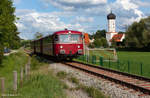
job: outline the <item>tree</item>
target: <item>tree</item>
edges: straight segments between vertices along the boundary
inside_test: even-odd
[[[21,46],[25,47],[29,47],[30,45],[31,40],[21,40]]]
[[[150,17],[144,19],[142,19],[138,22],[134,22],[131,26],[130,25],[126,32],[126,43],[128,47],[144,48],[150,48],[149,45],[150,47]]]
[[[95,39],[93,43],[94,45],[93,46],[98,48],[101,47],[108,47],[108,44],[106,38],[102,37],[101,39],[99,38],[100,39]]]
[[[106,38],[103,37],[101,38],[102,46],[106,48],[107,46],[108,48],[108,43],[106,39]]]
[[[17,32],[17,28],[15,24],[16,18],[15,14],[14,16],[15,8],[14,6],[13,8],[13,4],[11,0],[0,0],[0,59],[2,58],[3,52],[3,48],[5,47],[14,48],[18,45],[20,38],[18,36],[19,33]]]
[[[39,38],[43,37],[43,34],[39,32],[36,32],[35,35],[35,39],[39,39]]]
[[[93,43],[96,48],[98,48],[102,46],[102,44],[101,39],[95,39]]]
[[[106,35],[106,30],[97,30],[95,34],[94,35],[94,39],[98,39],[104,37],[105,39]]]
[[[117,43],[113,38],[112,40],[111,47],[116,48],[117,47]]]

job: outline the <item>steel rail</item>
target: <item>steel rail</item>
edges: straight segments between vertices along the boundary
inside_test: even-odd
[[[107,75],[99,72],[93,71],[91,71],[88,67],[87,69],[82,67],[80,67],[82,64],[82,66],[86,67],[84,66],[87,66],[91,68],[96,68],[94,69],[99,70],[107,72],[114,74],[122,75],[123,78],[123,76],[128,77],[135,80],[136,79],[140,81],[144,81],[148,83],[149,83],[148,87],[150,87],[150,83],[150,79],[145,77],[140,76],[127,73],[114,70],[106,68],[101,67],[99,66],[95,66],[91,64],[86,64],[81,62],[73,61],[72,63],[71,61],[72,64],[69,63],[71,62],[63,62],[63,64],[64,64],[72,67],[83,71],[99,77],[101,77],[114,82],[122,85],[135,90],[142,92],[145,94],[149,94],[150,96],[150,88],[145,88],[147,87],[140,86],[140,84],[137,85],[136,83],[132,83],[124,81],[121,79],[115,78],[110,75]],[[81,65],[80,66],[74,66],[76,65],[74,64],[78,65],[76,64],[80,64]]]

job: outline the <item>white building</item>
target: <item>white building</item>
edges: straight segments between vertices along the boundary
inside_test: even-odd
[[[123,40],[125,35],[126,34],[121,34],[121,35],[117,33],[119,32],[116,32],[116,15],[111,12],[111,13],[107,15],[108,25],[108,32],[106,34],[106,38],[109,45],[110,47],[111,45],[112,39],[113,39],[118,42],[123,42],[120,40]],[[122,38],[119,38],[120,37]]]

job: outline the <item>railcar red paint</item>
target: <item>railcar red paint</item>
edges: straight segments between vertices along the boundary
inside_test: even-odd
[[[36,53],[44,55],[48,55],[56,57],[65,59],[68,58],[72,58],[76,57],[80,55],[83,55],[84,52],[82,32],[70,30],[62,30],[64,31],[59,31],[55,32],[51,35],[49,35],[45,37],[41,38],[37,40],[35,40],[32,42],[31,43],[32,48],[31,46],[32,50],[33,48],[34,53]],[[67,41],[64,41],[65,40]]]

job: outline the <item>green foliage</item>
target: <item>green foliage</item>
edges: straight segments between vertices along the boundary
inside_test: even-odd
[[[102,37],[101,40],[103,48],[104,47],[108,47],[108,44],[106,38]]]
[[[96,46],[92,43],[90,43],[88,47],[90,48],[94,48]]]
[[[1,44],[0,47],[0,67],[1,65],[1,64],[3,56],[3,48]]]
[[[139,22],[135,22],[130,26],[129,27],[127,30],[126,39],[126,44],[130,47],[145,48],[150,48],[150,17],[147,18],[143,19],[142,18]]]
[[[98,48],[102,46],[102,44],[101,39],[95,39],[93,43],[95,46],[96,47]]]
[[[66,78],[67,77],[67,73],[63,71],[61,71],[57,73],[57,76],[62,79]]]
[[[97,89],[93,87],[84,87],[85,90],[89,95],[90,96],[93,98],[106,98],[106,96],[105,96]]]
[[[94,35],[94,39],[98,39],[104,37],[105,39],[106,34],[106,30],[97,30],[97,31]]]
[[[106,38],[102,37],[100,38],[102,39],[95,39],[93,43],[96,48],[103,47],[108,47],[108,44]]]
[[[69,79],[72,83],[79,84],[79,80],[75,77],[71,76]]]
[[[21,46],[27,47],[31,46],[30,45],[31,40],[21,40]]]
[[[7,76],[11,75],[9,74],[12,73],[13,70],[17,70],[21,68],[21,66],[23,66],[27,63],[28,59],[26,55],[20,51],[19,52],[8,55],[10,56],[5,56],[2,61],[2,65],[1,63],[2,66],[0,68],[0,76],[6,76],[9,75]]]
[[[117,47],[117,43],[113,38],[112,41],[111,47],[116,48]]]
[[[29,80],[25,82],[24,81],[24,85],[23,88],[19,89],[19,94],[21,94],[21,98],[65,98],[66,95],[63,93],[63,89],[65,89],[66,88],[64,84],[57,78],[50,73],[48,75],[42,74],[35,74],[31,76],[30,80]]]
[[[18,73],[20,72],[20,68],[26,64],[28,60],[27,54],[26,56],[23,52],[22,54],[22,51],[19,51],[19,52],[11,54],[8,56],[4,56],[3,60],[2,58],[2,63],[0,67],[0,77],[5,77],[5,87],[7,92],[6,93],[10,92],[11,93],[10,91],[12,90],[13,76],[13,74],[12,74],[15,69]],[[18,74],[18,79],[20,76],[20,74]]]
[[[35,55],[33,55],[31,59],[31,69],[37,69],[41,64],[39,61],[37,56]]]
[[[1,47],[0,45],[0,50],[3,50],[3,47],[14,48],[12,49],[17,48],[18,48],[20,43],[20,38],[18,36],[19,32],[17,32],[17,28],[15,24],[16,16],[14,14],[15,11],[15,7],[13,7],[13,4],[11,0],[0,0],[0,43]],[[1,55],[4,53],[0,53],[0,60],[1,58],[2,60],[2,56]]]

